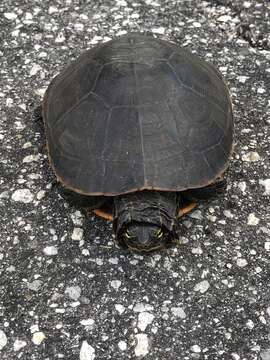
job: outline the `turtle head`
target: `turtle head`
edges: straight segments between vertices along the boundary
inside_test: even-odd
[[[172,242],[175,236],[175,225],[177,206],[177,197],[176,193],[162,192],[146,190],[122,195],[114,198],[114,220],[113,225],[116,235],[117,242],[121,245],[127,247],[131,250],[142,252],[148,252],[169,246]]]
[[[131,222],[126,225],[121,233],[120,243],[126,245],[129,249],[141,252],[146,252],[153,251],[158,249],[163,248],[170,242],[171,235],[169,231],[164,227],[157,225],[148,223],[140,222]]]

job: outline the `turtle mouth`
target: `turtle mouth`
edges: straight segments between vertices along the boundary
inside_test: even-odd
[[[137,247],[126,244],[126,247],[133,252],[144,253],[150,253],[158,250],[165,249],[167,246],[164,244],[160,244],[155,246],[149,247]]]
[[[172,234],[168,231],[165,236],[161,239],[151,238],[144,242],[139,238],[134,238],[129,239],[124,236],[123,235],[118,238],[118,243],[123,247],[133,252],[140,253],[149,253],[154,252],[158,250],[164,250],[172,246]]]

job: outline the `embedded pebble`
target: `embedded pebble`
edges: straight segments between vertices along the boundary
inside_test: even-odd
[[[234,218],[234,214],[229,210],[224,210],[224,214],[227,218],[232,219]]]
[[[267,179],[263,180],[259,180],[259,184],[264,186],[265,188],[265,193],[264,191],[263,195],[270,195],[270,179]]]
[[[32,334],[39,331],[39,325],[36,323],[31,326],[30,327],[30,331]]]
[[[138,357],[147,355],[149,351],[149,340],[147,335],[142,333],[140,333],[135,335],[136,341],[137,343],[135,349],[135,355]]]
[[[58,12],[58,8],[57,8],[54,6],[50,6],[48,10],[49,15],[50,14],[57,13]]]
[[[201,23],[195,21],[195,22],[192,23],[193,27],[198,28],[202,27],[201,26]]]
[[[2,191],[4,192],[0,193],[0,199],[8,199],[9,197],[9,192],[7,191]]]
[[[191,346],[191,348],[190,348],[192,352],[196,353],[200,353],[201,351],[201,349],[199,345],[195,344],[196,345]]]
[[[216,19],[220,22],[228,22],[232,20],[232,17],[228,15],[223,15],[218,18]]]
[[[260,94],[264,94],[266,91],[264,88],[260,87],[257,89],[257,93]]]
[[[33,155],[29,155],[25,157],[24,156],[23,163],[30,163],[36,161],[40,160],[39,159],[39,155],[35,155],[31,154]]]
[[[7,338],[5,334],[1,329],[0,331],[0,350],[1,350],[6,346],[7,342]]]
[[[199,283],[195,285],[194,290],[194,291],[198,291],[202,293],[204,293],[209,289],[210,285],[208,281],[206,280],[204,280]]]
[[[38,89],[37,89],[34,91],[36,95],[41,96],[39,97],[43,97],[46,91],[47,87],[43,87]]]
[[[186,318],[186,314],[183,308],[181,307],[172,307],[171,310],[172,314],[176,317],[178,317],[182,319],[185,319]]]
[[[148,312],[140,312],[138,316],[138,328],[142,331],[144,331],[149,324],[151,324],[155,317],[154,315]]]
[[[58,34],[58,35],[55,40],[55,43],[61,43],[65,41],[66,39],[63,33],[62,33]]]
[[[36,332],[33,334],[32,341],[35,345],[40,345],[46,337],[44,333],[39,331],[40,332]]]
[[[248,319],[248,321],[246,323],[247,328],[251,329],[250,330],[254,328],[254,326],[255,326],[253,321],[250,319]]]
[[[123,305],[119,304],[115,304],[115,309],[119,312],[117,313],[121,314],[125,311],[125,307]]]
[[[30,290],[34,291],[38,291],[42,285],[44,283],[40,280],[34,280],[34,281],[30,283],[29,282],[27,286]]]
[[[124,6],[124,7],[128,5],[126,1],[124,0],[116,0],[116,4],[119,6]]]
[[[244,8],[250,8],[251,4],[252,3],[248,1],[244,1],[243,4]]]
[[[44,190],[40,190],[36,195],[37,200],[40,200],[44,198],[46,193]]]
[[[119,280],[112,280],[110,283],[111,286],[116,290],[118,290],[121,285],[121,281]]]
[[[238,258],[236,262],[237,264],[237,266],[241,267],[245,267],[248,263],[246,259],[242,258]]]
[[[203,252],[202,248],[199,246],[195,248],[192,248],[191,250],[192,254],[194,254],[201,255]]]
[[[17,18],[17,14],[10,12],[6,12],[5,14],[4,12],[4,17],[9,20],[13,20]]]
[[[80,226],[84,225],[83,224],[84,217],[81,211],[78,210],[71,214],[72,223],[73,221],[74,225]]]
[[[238,188],[244,193],[246,190],[246,183],[244,182],[239,182],[238,184]]]
[[[260,219],[256,217],[254,213],[250,213],[252,214],[249,214],[247,224],[253,226],[255,226],[259,224],[260,220]]]
[[[70,299],[75,300],[75,301],[79,299],[81,295],[81,288],[78,286],[70,286],[72,287],[67,287],[65,291],[65,295],[66,293]]]
[[[240,360],[240,356],[236,353],[231,353],[232,359],[235,360]]]
[[[90,319],[84,319],[80,321],[80,324],[84,326],[90,326],[94,325],[94,321],[95,322],[93,319],[89,318]]]
[[[14,351],[18,351],[25,347],[27,344],[26,342],[22,340],[16,339],[13,345],[13,347]]]
[[[246,162],[255,162],[259,160],[260,160],[260,155],[256,152],[249,152],[247,153],[242,156],[242,160]]]
[[[118,264],[119,260],[116,258],[109,258],[108,262],[109,260],[109,263],[116,265]]]
[[[89,345],[87,341],[83,341],[82,344],[80,351],[80,360],[93,360],[95,357],[95,349],[90,345]]]
[[[121,351],[125,351],[127,348],[127,343],[126,342],[121,340],[121,341],[118,342],[118,346]]]
[[[247,76],[238,76],[237,79],[240,83],[245,83],[247,80],[248,79],[250,78]]]
[[[25,203],[29,203],[33,201],[34,197],[30,190],[28,189],[18,189],[13,193],[11,197],[13,201]]]
[[[188,214],[190,218],[197,219],[197,220],[201,220],[203,219],[202,212],[200,210],[196,210],[194,211],[189,214]]]
[[[41,70],[42,70],[41,66],[37,64],[34,64],[31,69],[29,74],[31,75],[29,76],[33,76],[35,75]]]
[[[54,256],[58,254],[58,250],[57,247],[53,246],[48,246],[43,249],[43,253],[48,256]]]
[[[136,312],[144,312],[151,311],[153,310],[153,306],[152,306],[148,304],[142,303],[138,303],[134,306],[133,311]]]
[[[158,28],[153,28],[152,31],[153,33],[158,34],[164,34],[165,32],[165,28],[164,27],[160,27]]]
[[[77,241],[81,241],[83,237],[83,229],[81,228],[75,227],[73,230],[73,232],[71,236],[72,240]]]

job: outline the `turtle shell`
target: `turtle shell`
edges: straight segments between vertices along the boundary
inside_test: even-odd
[[[114,195],[146,189],[177,191],[205,186],[211,183],[224,172],[227,166],[232,147],[233,131],[232,109],[229,92],[219,72],[211,65],[194,55],[170,42],[139,34],[130,34],[97,46],[85,52],[61,73],[53,79],[46,92],[43,104],[43,111],[50,162],[58,178],[67,187],[85,195]]]

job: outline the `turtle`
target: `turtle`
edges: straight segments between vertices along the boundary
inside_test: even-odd
[[[140,33],[129,33],[95,46],[84,52],[51,81],[44,96],[42,108],[49,162],[62,189],[61,195],[73,204],[92,210],[95,214],[112,221],[116,240],[119,245],[135,252],[148,252],[168,247],[176,241],[176,226],[179,222],[179,218],[193,209],[198,201],[210,198],[226,190],[225,172],[228,168],[233,146],[233,113],[229,90],[220,72],[211,64],[176,43]]]

